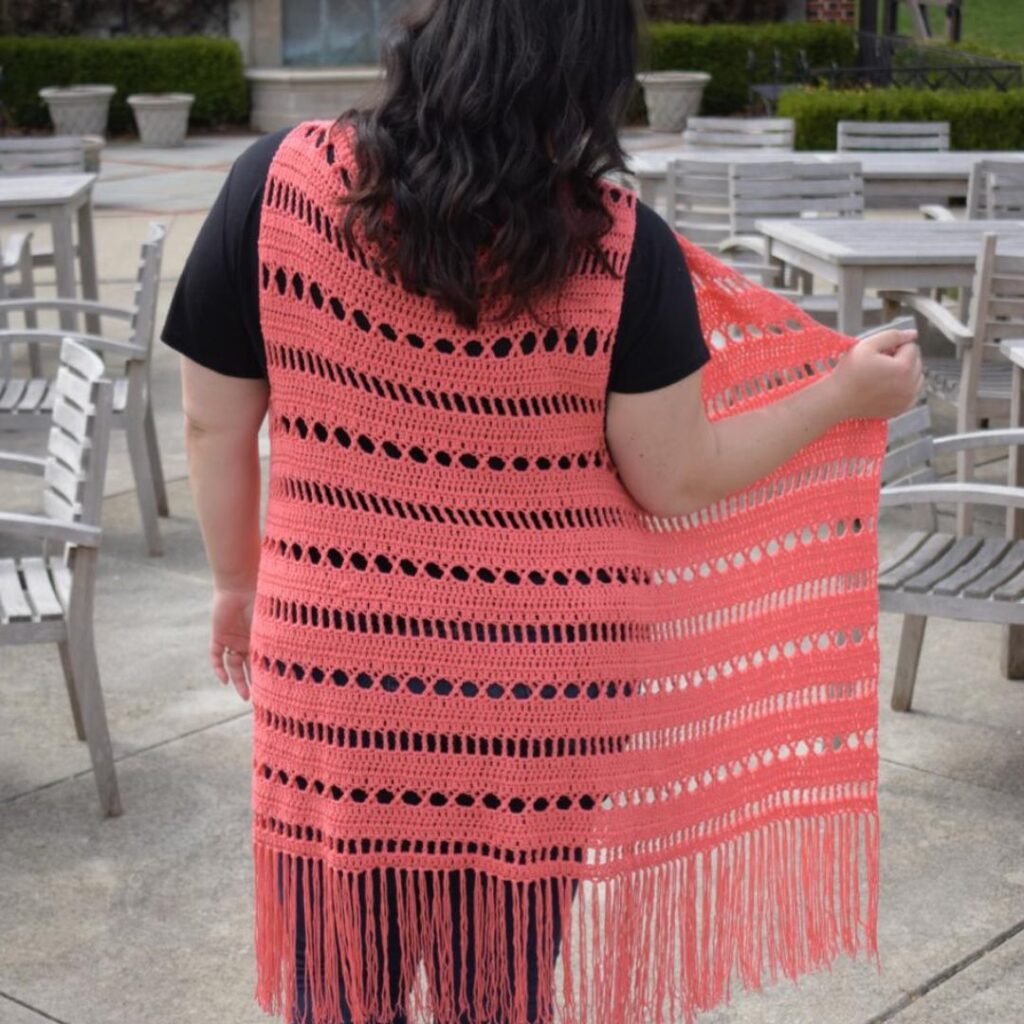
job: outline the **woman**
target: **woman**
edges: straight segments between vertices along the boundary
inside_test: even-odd
[[[733,969],[750,985],[780,971],[795,975],[863,942],[857,850],[874,836],[871,647],[842,616],[870,614],[873,498],[883,420],[913,404],[922,378],[914,336],[890,331],[852,346],[685,244],[655,213],[605,176],[624,167],[616,131],[633,91],[639,18],[632,0],[431,0],[406,15],[385,43],[386,93],[371,109],[265,136],[238,159],[195,244],[175,294],[162,338],[180,351],[191,483],[215,584],[210,658],[216,675],[254,705],[253,809],[258,1001],[296,1022],[371,1024],[432,1016],[442,1024],[574,1019],[612,1024],[692,1014],[725,998]],[[778,528],[795,485],[750,490],[828,438],[834,460],[808,480],[847,511],[818,553],[750,541]],[[794,585],[836,557],[865,567],[800,590],[802,621],[822,621],[818,649],[844,647],[812,694],[784,674],[793,644],[744,646],[754,629],[792,621]],[[747,591],[771,568],[792,581],[749,612],[722,613],[722,595],[742,596],[715,560],[680,561],[687,544],[709,542],[743,528]],[[758,358],[758,347],[809,362],[771,383],[753,373],[720,404],[718,386]],[[270,412],[270,504],[260,533],[257,430]],[[836,730],[834,752],[808,763],[796,739],[825,721]],[[740,730],[754,720],[775,730],[769,749]],[[740,495],[719,528],[708,511]],[[721,661],[722,644],[740,645],[739,657]]]

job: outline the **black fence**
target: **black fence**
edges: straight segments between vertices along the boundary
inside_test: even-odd
[[[752,50],[748,57],[748,67],[753,77],[762,81],[751,89],[755,102],[759,101],[771,112],[783,90],[801,85],[818,84],[838,88],[902,86],[929,90],[991,88],[1003,91],[1024,86],[1024,68],[1021,63],[988,57],[946,46],[926,44],[902,36],[882,36],[860,33],[858,65],[852,66],[810,67],[804,52],[799,55],[796,73],[785,74],[780,54],[776,53],[771,61],[759,60]]]

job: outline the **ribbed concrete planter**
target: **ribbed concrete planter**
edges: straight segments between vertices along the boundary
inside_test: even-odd
[[[105,136],[110,102],[116,90],[116,86],[104,84],[82,84],[63,87],[46,87],[39,90],[39,95],[46,102],[56,135],[86,135]]]
[[[637,76],[643,90],[648,113],[648,121],[651,129],[664,132],[680,132],[685,128],[688,118],[698,113],[705,88],[712,77],[707,73],[680,71],[645,72]]]
[[[186,138],[189,113],[195,98],[193,94],[177,93],[154,93],[150,94],[135,94],[128,97],[127,101],[131,107],[142,144],[157,147],[181,146]]]

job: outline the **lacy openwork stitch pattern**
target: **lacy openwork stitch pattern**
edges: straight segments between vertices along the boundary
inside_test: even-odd
[[[327,122],[304,122],[283,141],[269,172],[260,230],[261,317],[270,377],[271,480],[253,629],[253,833],[258,1001],[270,1012],[292,1013],[297,873],[305,877],[307,977],[316,1024],[337,1024],[341,982],[356,1022],[388,1021],[396,1010],[385,986],[369,984],[376,953],[358,909],[357,881],[382,864],[402,869],[396,898],[404,928],[401,980],[413,1020],[526,1021],[526,994],[504,971],[510,955],[522,959],[528,909],[561,931],[561,957],[541,966],[541,988],[556,995],[538,1014],[573,1024],[642,1024],[685,1019],[728,998],[734,977],[748,987],[825,966],[841,951],[877,953],[877,508],[885,423],[848,420],[751,487],[690,515],[666,521],[645,513],[620,485],[604,443],[605,391],[623,283],[582,259],[563,291],[517,321],[470,332],[386,275],[365,250],[341,239],[334,198],[351,184],[352,156],[345,134]],[[712,356],[704,371],[704,401],[712,419],[770,402],[829,372],[849,342],[682,239]],[[475,1002],[452,984],[451,922],[426,890],[464,884],[458,868],[477,869]],[[615,225],[604,241],[612,265],[624,271],[635,227],[635,194],[609,184],[604,191]],[[383,914],[384,891],[367,886],[369,916]],[[539,879],[552,880],[535,902],[521,897]],[[516,927],[510,940],[503,924],[510,899]]]

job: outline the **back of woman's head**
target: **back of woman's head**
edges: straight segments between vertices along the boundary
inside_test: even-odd
[[[612,224],[598,184],[602,175],[625,166],[617,132],[634,90],[640,14],[636,0],[427,0],[413,6],[391,29],[384,41],[385,92],[373,109],[346,112],[340,120],[353,123],[358,177],[346,198],[345,230],[351,242],[355,223],[407,288],[430,295],[466,326],[475,326],[482,306],[494,301],[504,317],[523,311],[536,291],[557,286],[582,250],[603,261],[599,242]]]

